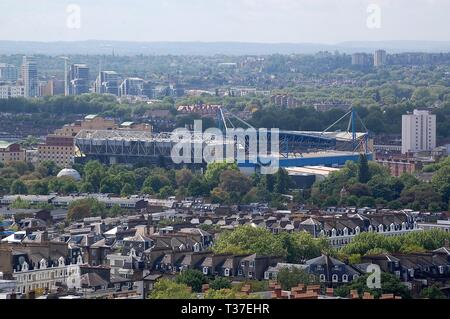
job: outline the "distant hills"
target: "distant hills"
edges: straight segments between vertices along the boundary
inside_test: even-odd
[[[335,44],[293,43],[254,43],[232,42],[134,42],[90,40],[88,41],[60,42],[36,42],[14,41],[0,41],[0,54],[45,54],[49,55],[72,54],[87,54],[91,55],[102,54],[134,55],[209,55],[221,54],[226,55],[255,55],[280,54],[310,54],[322,51],[338,51],[347,53],[362,52],[372,52],[377,49],[385,49],[390,53],[413,52],[450,52],[450,41],[404,41],[362,42],[346,42]]]

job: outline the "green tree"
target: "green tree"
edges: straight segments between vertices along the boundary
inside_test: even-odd
[[[208,165],[207,169],[204,176],[207,183],[209,183],[212,188],[218,186],[219,180],[220,177],[223,172],[229,170],[238,171],[238,167],[236,163],[215,162],[217,163],[212,163]]]
[[[208,279],[203,274],[203,273],[197,270],[196,270],[189,269],[184,271],[177,275],[175,281],[180,284],[184,284],[192,288],[192,291],[197,292],[201,292],[202,290],[202,285],[207,283]]]
[[[89,161],[84,167],[84,175],[83,180],[92,187],[93,191],[95,192],[99,191],[101,185],[101,181],[105,178],[106,174],[106,172],[104,166],[97,161]]]
[[[278,283],[280,284],[283,290],[288,290],[301,284],[309,285],[310,284],[316,283],[316,280],[311,277],[308,272],[303,269],[292,267],[291,269],[286,267],[281,269],[278,273],[277,278]]]
[[[425,288],[421,291],[421,298],[428,299],[447,299],[447,297],[445,295],[437,286],[433,285],[433,286]]]
[[[161,279],[155,284],[153,289],[150,294],[150,299],[196,299],[195,294],[191,292],[188,286],[184,284],[175,282],[171,280],[163,278]]]
[[[27,194],[28,192],[28,191],[27,187],[23,181],[19,180],[15,180],[11,185],[10,192],[12,194]]]
[[[177,186],[182,186],[187,187],[191,181],[193,177],[191,170],[184,168],[180,170],[179,170],[175,173]]]
[[[371,293],[375,298],[379,298],[383,294],[394,294],[395,296],[399,296],[406,300],[411,298],[410,292],[407,286],[402,283],[398,278],[393,275],[389,273],[381,272],[381,287],[379,290],[378,288],[372,289],[367,286],[367,281],[369,274],[361,276],[356,280],[352,282],[349,286],[351,290],[357,290],[360,296],[366,292]]]
[[[212,281],[210,283],[210,289],[217,290],[226,289],[230,289],[231,287],[231,281],[224,277],[217,277]]]
[[[274,191],[277,193],[282,194],[286,194],[291,184],[291,181],[289,176],[286,170],[281,168],[280,168],[276,174],[275,175],[275,180]]]
[[[171,184],[170,180],[165,176],[159,175],[154,175],[147,177],[147,178],[144,182],[143,187],[145,188],[149,188],[153,190],[153,192],[158,193],[162,188],[166,186],[170,186]]]
[[[30,209],[31,207],[31,203],[28,201],[23,200],[21,197],[18,197],[15,201],[11,203],[10,207],[14,209]]]
[[[276,240],[275,236],[269,231],[263,228],[257,228],[248,225],[244,226],[241,226],[230,232],[222,232],[213,247],[213,251],[218,254],[224,253],[239,254],[255,254],[277,256],[286,256],[286,251],[279,240]]]
[[[364,184],[368,182],[369,181],[371,177],[370,175],[368,162],[367,157],[365,154],[360,154],[360,156],[358,164],[358,178],[359,182]]]
[[[126,183],[122,188],[121,192],[121,196],[123,197],[127,197],[134,194],[135,192],[135,188],[132,184]]]

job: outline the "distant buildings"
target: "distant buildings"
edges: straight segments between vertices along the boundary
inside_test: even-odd
[[[5,99],[23,97],[25,96],[25,87],[22,85],[12,85],[6,84],[8,85],[0,85],[0,99]]]
[[[0,141],[0,163],[7,163],[15,161],[25,161],[25,151],[21,148],[20,144]]]
[[[4,63],[0,63],[0,81],[13,82],[17,81],[18,77],[18,73],[17,68],[13,65]]]
[[[119,95],[120,77],[118,73],[114,71],[101,71],[98,76],[96,80],[94,88],[95,92],[95,93],[102,94],[112,94],[117,96]]]
[[[38,147],[38,158],[39,162],[48,161],[52,161],[60,167],[69,167],[72,165],[75,156],[74,139],[73,137],[60,136],[54,135],[48,135],[44,144],[40,144]]]
[[[371,55],[370,55],[366,53],[356,53],[352,54],[352,65],[357,66],[368,66],[372,64],[372,60]]]
[[[72,64],[70,68],[68,76],[69,86],[69,95],[78,95],[86,93],[89,93],[89,67],[85,64]]]
[[[387,55],[385,50],[376,50],[374,56],[374,66],[377,67],[385,65],[387,60]]]
[[[119,88],[119,96],[139,96],[152,97],[153,95],[153,88],[151,84],[147,82],[140,78],[126,78],[122,83]]]
[[[38,75],[37,66],[35,59],[31,57],[24,56],[21,68],[22,79],[25,88],[24,95],[27,98],[34,97],[38,97],[39,95]]]
[[[402,115],[402,154],[413,152],[430,151],[436,148],[436,115],[431,114],[427,111],[414,110],[413,114]]]

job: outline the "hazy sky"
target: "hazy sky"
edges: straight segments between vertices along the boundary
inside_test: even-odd
[[[0,40],[65,41],[95,39],[104,40],[151,41],[231,41],[254,42],[298,42],[335,43],[345,41],[422,40],[443,40],[450,41],[450,0],[71,0],[0,0]],[[381,10],[379,28],[367,28],[367,18],[376,12],[367,13],[369,4],[377,4]],[[80,28],[77,28],[76,12],[71,14],[66,11],[70,4],[78,5],[80,9]],[[76,28],[68,28],[68,19],[71,25]]]

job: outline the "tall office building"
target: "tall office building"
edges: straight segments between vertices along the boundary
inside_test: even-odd
[[[119,95],[122,96],[141,96],[152,97],[153,89],[152,85],[149,83],[140,78],[126,78],[122,83],[120,86],[119,91]]]
[[[432,151],[436,146],[436,116],[427,111],[414,110],[413,114],[402,115],[402,153],[405,154],[409,152]]]
[[[376,50],[374,56],[374,66],[377,67],[382,66],[386,64],[386,59],[387,55],[385,50]]]
[[[114,71],[100,71],[95,83],[95,92],[101,94],[110,94],[119,95],[120,77],[118,73]]]
[[[39,87],[37,71],[37,66],[34,58],[24,56],[22,65],[21,70],[22,80],[25,87],[25,97],[29,98],[30,97],[35,97],[39,96]]]
[[[69,84],[69,95],[78,95],[86,93],[89,93],[89,67],[84,64],[72,64],[69,71],[68,75],[69,79],[68,78]]]
[[[4,63],[0,63],[0,81],[13,82],[17,81],[18,77],[18,75],[17,68],[13,65]]]

